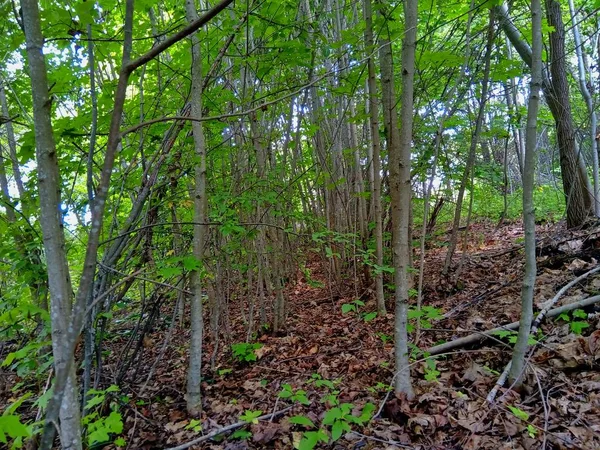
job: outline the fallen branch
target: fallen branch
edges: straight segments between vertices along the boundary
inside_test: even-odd
[[[209,433],[194,440],[178,446],[170,448],[164,450],[184,450],[200,443],[204,442],[217,436],[240,428],[249,424],[249,422],[245,421],[241,421],[215,430],[214,430]],[[264,415],[257,418],[256,420],[269,420],[275,417],[282,415],[293,408],[293,406],[291,406],[278,411]]]
[[[538,315],[532,325],[530,335],[535,335],[542,321],[546,316],[551,317],[550,314],[549,309],[563,296],[566,291],[579,282],[594,273],[600,271],[600,266],[597,267],[581,275],[560,289],[553,299],[548,302],[544,308]],[[488,395],[486,399],[488,403],[492,403],[501,387],[506,383],[510,369],[512,360],[504,370],[495,385]],[[595,303],[600,300],[600,296],[594,296],[575,303],[575,304],[587,302],[591,304]],[[562,308],[556,308],[557,311]],[[566,311],[561,311],[559,314]],[[580,304],[579,308],[582,307]]]
[[[436,355],[454,349],[477,343],[492,336],[494,334],[500,331],[511,330],[517,330],[519,326],[519,322],[515,322],[486,331],[479,332],[451,341],[425,349],[425,352],[431,355]],[[556,317],[563,313],[582,308],[600,302],[600,295],[583,299],[579,301],[547,311],[547,308],[541,311],[536,318],[532,327],[532,333],[534,335],[544,317]]]

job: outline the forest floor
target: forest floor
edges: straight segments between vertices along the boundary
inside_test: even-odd
[[[266,333],[257,337],[256,361],[240,362],[232,356],[231,343],[245,342],[247,330],[242,311],[230,310],[230,319],[221,328],[221,341],[215,356],[213,339],[207,322],[203,390],[204,410],[200,422],[190,420],[185,411],[186,350],[190,335],[186,326],[174,334],[162,358],[159,353],[169,327],[154,330],[146,336],[143,354],[129,373],[135,381],[125,382],[120,400],[125,426],[123,433],[129,449],[152,449],[176,447],[246,417],[249,423],[235,437],[228,433],[189,448],[240,450],[256,448],[291,449],[319,427],[331,433],[331,410],[341,403],[356,417],[371,409],[376,417],[364,425],[342,414],[341,420],[353,431],[343,430],[339,439],[316,448],[353,449],[600,449],[600,325],[598,314],[565,320],[547,319],[541,327],[544,338],[530,356],[524,388],[518,393],[503,389],[491,406],[485,399],[511,357],[510,346],[500,337],[443,354],[427,361],[423,353],[415,352],[411,371],[416,398],[410,402],[389,392],[393,376],[393,313],[370,320],[364,315],[376,309],[370,290],[362,295],[365,305],[343,315],[341,306],[357,299],[352,278],[341,292],[328,285],[327,263],[314,256],[307,265],[311,272],[310,280],[300,275],[296,284],[287,288],[288,306],[285,331],[276,335]],[[497,231],[491,223],[476,223],[469,229],[469,243],[459,278],[441,276],[446,250],[447,235],[438,236],[426,252],[424,305],[434,307],[428,329],[421,330],[420,349],[518,320],[523,262],[521,225],[508,223]],[[561,287],[597,265],[600,254],[600,229],[567,232],[561,224],[538,226],[539,250],[535,299],[537,307],[554,296]],[[600,292],[600,277],[591,277],[571,288],[558,304],[563,305]],[[104,369],[107,387],[110,383],[126,339],[116,339],[107,344],[112,353]],[[313,428],[289,422],[292,416],[303,416],[317,426]],[[160,356],[154,376],[143,391],[147,372]],[[273,418],[252,423],[254,416],[284,411]],[[211,367],[211,354],[217,364]],[[462,259],[459,251],[455,263]]]

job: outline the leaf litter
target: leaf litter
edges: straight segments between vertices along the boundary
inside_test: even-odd
[[[246,341],[245,304],[232,302],[217,341],[207,320],[203,372],[203,414],[197,421],[185,413],[186,348],[190,338],[187,327],[177,330],[146,389],[142,391],[149,368],[153,365],[168,330],[158,327],[148,336],[155,345],[145,346],[136,366],[130,369],[120,392],[128,394],[122,408],[128,448],[151,449],[174,447],[236,422],[246,411],[270,413],[294,405],[286,414],[242,427],[245,432],[220,436],[194,447],[218,450],[253,449],[291,449],[298,445],[309,428],[289,421],[292,416],[302,416],[318,426],[335,404],[351,403],[355,418],[368,402],[382,412],[370,422],[343,433],[338,441],[317,448],[350,449],[600,449],[600,322],[596,313],[585,320],[589,324],[576,335],[568,322],[552,320],[542,325],[543,340],[530,357],[524,388],[518,392],[504,389],[494,405],[484,401],[510,357],[510,345],[497,339],[435,357],[434,375],[425,354],[416,354],[411,370],[416,397],[412,402],[389,391],[393,375],[393,314],[365,321],[359,313],[342,314],[342,305],[357,300],[351,281],[332,295],[327,283],[326,261],[313,254],[307,264],[312,280],[300,277],[287,291],[288,306],[285,331],[277,335],[263,332],[257,337],[256,361],[240,363],[232,357],[230,344]],[[423,348],[518,320],[521,276],[523,269],[521,225],[514,222],[498,230],[484,222],[471,225],[469,243],[458,280],[440,275],[446,250],[442,244],[430,246],[426,254],[424,304],[440,309],[444,316],[422,331],[419,347]],[[560,225],[539,226],[540,245],[535,300],[538,307],[551,298],[562,286],[595,264],[600,232],[570,232]],[[102,384],[111,385],[125,339],[117,337],[106,344],[112,352],[105,363]],[[573,301],[600,291],[600,277],[594,277],[573,288],[563,302]],[[376,310],[373,298],[362,297],[364,313]],[[280,395],[286,388],[294,398]],[[8,390],[1,391],[5,404]]]

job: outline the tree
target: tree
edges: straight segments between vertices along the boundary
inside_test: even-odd
[[[367,55],[368,81],[368,103],[370,135],[372,153],[371,157],[373,170],[372,204],[372,216],[375,222],[374,234],[375,244],[375,255],[377,267],[375,273],[376,286],[375,291],[378,313],[383,316],[386,312],[384,292],[383,269],[383,235],[381,193],[381,144],[379,132],[379,109],[377,99],[376,74],[375,70],[374,55],[373,21],[371,0],[363,0],[363,11],[365,23],[365,43]]]
[[[193,197],[194,213],[193,254],[197,261],[197,267],[191,272],[190,277],[192,287],[191,310],[191,337],[190,342],[186,400],[188,413],[196,418],[202,411],[201,392],[202,348],[203,338],[203,302],[204,298],[202,281],[203,263],[207,216],[206,169],[206,150],[204,134],[202,123],[198,121],[193,121],[192,126],[195,153],[197,160],[195,167],[195,184]],[[190,101],[192,117],[200,119],[202,115],[202,57],[200,43],[200,30],[190,35],[192,57],[191,68],[192,72]],[[198,18],[195,0],[186,0],[186,16],[189,24],[193,24]]]
[[[414,91],[415,59],[417,35],[417,21],[418,5],[417,0],[407,0],[403,2],[404,12],[404,37],[402,45],[402,88],[399,141],[399,155],[391,155],[397,149],[390,149],[390,189],[392,193],[392,211],[397,207],[398,220],[393,212],[394,229],[393,234],[399,233],[399,238],[394,237],[394,258],[399,260],[395,264],[395,298],[396,302],[395,319],[395,355],[396,369],[401,371],[397,376],[395,389],[396,393],[405,393],[409,399],[414,395],[411,385],[408,356],[408,337],[407,332],[409,289],[409,270],[412,265],[412,247],[410,227],[411,205],[411,161],[414,106]],[[394,172],[399,169],[399,173]]]
[[[519,382],[523,374],[526,354],[529,344],[529,336],[533,315],[533,300],[536,272],[535,212],[533,198],[536,148],[537,144],[537,120],[542,82],[542,13],[540,0],[532,0],[531,6],[532,16],[532,52],[530,93],[528,103],[524,169],[523,174],[523,225],[525,233],[525,270],[521,292],[521,312],[518,337],[514,348],[509,377],[512,382]]]
[[[26,0],[22,3],[23,9],[23,22],[28,51],[27,52],[33,102],[33,112],[38,172],[38,190],[40,198],[41,221],[47,265],[50,296],[50,309],[52,329],[52,342],[55,371],[64,378],[63,398],[60,403],[60,439],[64,449],[77,450],[82,448],[78,395],[72,351],[64,345],[64,341],[69,335],[72,300],[72,290],[66,254],[61,209],[60,180],[58,157],[51,119],[52,103],[49,96],[45,58],[43,52],[43,39],[40,23],[40,17],[37,0]]]
[[[583,225],[590,213],[592,204],[591,191],[588,187],[589,181],[581,161],[581,154],[576,150],[573,122],[570,103],[569,90],[566,74],[566,58],[564,44],[565,33],[560,5],[558,1],[548,0],[546,6],[548,21],[553,28],[550,34],[550,73],[542,72],[542,78],[543,82],[542,87],[546,101],[555,121],[557,139],[560,158],[561,172],[567,208],[567,227],[574,227]],[[526,64],[531,67],[532,61],[532,52],[528,43],[521,37],[519,32],[511,21],[508,12],[506,4],[496,7],[501,26],[517,51]]]

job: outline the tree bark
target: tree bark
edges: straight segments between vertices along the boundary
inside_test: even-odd
[[[593,179],[594,183],[593,194],[593,207],[596,217],[600,216],[600,192],[599,169],[598,152],[596,136],[597,134],[597,118],[590,89],[588,89],[588,85],[586,77],[585,58],[583,51],[583,47],[577,21],[577,14],[575,9],[573,0],[569,0],[569,6],[571,15],[572,29],[578,63],[578,80],[580,88],[590,119],[590,140],[593,168]]]
[[[201,392],[202,349],[203,335],[203,294],[201,274],[203,267],[198,267],[190,273],[190,278],[192,287],[191,310],[191,335],[190,342],[186,397],[188,414],[194,417],[198,417],[202,411]],[[194,213],[193,252],[194,256],[201,266],[203,261],[207,216],[206,175],[206,147],[202,122],[194,121],[192,126],[195,154],[198,160],[195,168]],[[191,43],[192,61],[191,95],[190,96],[191,110],[193,117],[200,118],[202,114],[202,57],[200,43],[200,30],[190,36]],[[193,23],[198,17],[195,0],[186,0],[186,16],[189,23]]]
[[[395,333],[395,368],[400,371],[396,379],[395,392],[405,394],[409,399],[414,396],[410,377],[407,328],[410,275],[409,270],[412,265],[411,200],[411,155],[414,109],[414,83],[417,28],[418,0],[407,0],[403,1],[405,30],[404,39],[402,45],[402,67],[401,124],[399,135],[399,172],[398,177],[400,220],[394,231],[399,233],[399,255],[395,252],[394,257],[399,256],[399,262],[396,266],[395,279],[396,284]]]
[[[414,395],[411,383],[408,349],[407,320],[408,308],[408,268],[410,264],[407,250],[409,243],[408,227],[409,223],[410,193],[410,156],[412,136],[414,60],[416,41],[416,1],[408,0],[405,4],[405,34],[402,51],[402,131],[399,130],[394,81],[393,61],[389,30],[383,32],[380,41],[380,59],[383,109],[389,161],[389,184],[391,200],[392,247],[394,270],[395,298],[395,392],[405,394],[411,399]],[[383,17],[387,19],[384,5],[379,10]]]
[[[381,198],[381,143],[379,133],[379,111],[377,95],[376,77],[374,59],[374,47],[372,9],[371,0],[363,0],[363,11],[365,23],[365,45],[368,56],[367,62],[368,66],[368,98],[369,120],[371,140],[373,176],[372,198],[373,210],[372,214],[375,224],[374,232],[376,265],[375,276],[376,287],[375,291],[378,314],[382,316],[386,314],[386,309],[384,293],[383,272],[383,232]]]
[[[587,175],[580,167],[579,161],[580,157],[576,148],[573,120],[571,111],[568,82],[566,74],[566,57],[564,45],[564,26],[559,2],[555,0],[546,0],[546,6],[548,22],[555,29],[550,34],[550,74],[542,70],[542,90],[555,122],[560,158],[561,172],[567,208],[567,226],[571,228],[583,225],[591,212],[592,202],[591,193],[586,189],[589,182]],[[495,8],[500,18],[500,25],[515,48],[525,63],[531,67],[532,61],[532,50],[510,19],[507,6],[504,4]]]
[[[72,299],[72,289],[66,253],[61,208],[61,181],[59,171],[58,158],[51,120],[52,107],[48,92],[47,72],[45,58],[43,52],[43,39],[37,0],[23,0],[22,7],[33,102],[34,127],[36,146],[36,157],[38,173],[38,192],[41,212],[40,219],[44,241],[50,294],[50,308],[52,335],[52,343],[55,371],[65,377],[63,395],[59,410],[61,446],[67,450],[78,450],[82,449],[80,416],[73,355],[64,341],[69,333]]]
[[[531,4],[532,18],[532,59],[530,92],[528,106],[525,142],[525,156],[523,178],[523,224],[525,236],[525,270],[521,292],[521,313],[518,338],[513,350],[511,369],[509,376],[511,380],[519,384],[525,368],[525,359],[528,347],[528,342],[531,325],[533,318],[533,301],[536,272],[535,214],[533,196],[537,138],[537,118],[540,100],[540,91],[542,83],[542,19],[541,0],[532,0]]]

